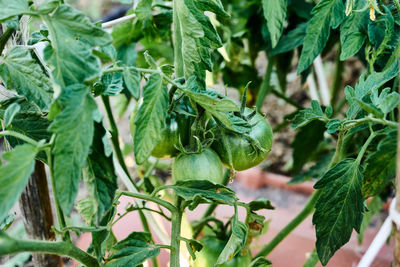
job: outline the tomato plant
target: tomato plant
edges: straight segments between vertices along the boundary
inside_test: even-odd
[[[396,154],[398,119],[400,35],[400,1],[366,0],[233,0],[158,0],[120,0],[130,8],[124,16],[115,20],[94,22],[83,12],[61,0],[0,0],[0,117],[2,124],[0,135],[6,145],[0,163],[0,256],[23,252],[40,252],[70,257],[87,266],[141,266],[146,260],[159,267],[158,256],[162,249],[170,252],[170,267],[180,267],[181,243],[185,243],[191,258],[201,265],[217,263],[225,266],[271,266],[266,258],[294,228],[312,214],[316,235],[316,247],[305,265],[327,264],[336,251],[348,242],[354,229],[362,236],[374,213],[380,210],[377,204],[394,195],[393,178],[396,172]],[[312,180],[316,190],[300,213],[255,255],[251,255],[251,241],[262,233],[267,219],[256,212],[263,209],[274,209],[265,197],[244,204],[228,186],[235,172],[257,166],[274,152],[273,133],[278,141],[284,131],[295,131],[293,142],[284,149],[292,149],[292,160],[285,162],[285,171],[293,175],[292,184]],[[57,241],[18,239],[7,229],[13,226],[12,208],[38,176],[50,183],[52,197],[50,202],[46,183],[36,190],[38,200],[49,198],[45,218],[52,218],[51,210],[56,212],[56,222],[43,220],[52,227]],[[144,231],[130,233],[125,239],[116,240],[112,228],[126,214],[137,210]],[[180,232],[186,209],[195,210],[201,203],[209,206],[200,221],[188,223],[191,234]],[[87,251],[80,250],[71,240],[71,232],[92,234],[92,243]],[[118,124],[115,113],[131,115],[131,141],[123,140],[124,127]],[[234,211],[228,222],[219,220],[213,213],[217,205],[230,205]],[[264,113],[272,102],[274,107],[291,106],[277,121]],[[242,94],[241,104],[217,88],[220,83]],[[122,195],[131,198],[132,202],[123,215],[116,212]],[[169,237],[154,218],[155,213],[172,223]],[[224,233],[211,238],[206,231],[214,223]],[[172,181],[157,176],[159,166],[171,171]],[[69,219],[75,210],[81,215],[83,227]],[[361,75],[345,75],[354,64]],[[238,220],[238,209],[246,210],[246,220]],[[77,200],[78,190],[85,190],[85,198]],[[126,161],[131,146],[135,160]],[[127,190],[118,189],[120,179]],[[154,158],[173,157],[168,162]],[[371,202],[366,210],[364,202],[370,198]],[[293,94],[293,85],[302,97]],[[32,203],[33,207],[42,207],[42,203]]]

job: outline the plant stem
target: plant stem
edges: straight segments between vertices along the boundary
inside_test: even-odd
[[[371,142],[376,136],[376,133],[374,132],[372,132],[362,147],[356,159],[356,161],[360,164],[361,161],[363,156],[365,153],[367,148]]]
[[[61,208],[60,204],[56,190],[55,180],[53,166],[53,157],[51,152],[53,148],[49,147],[46,151],[47,161],[49,169],[51,185],[52,189],[53,197],[55,205],[57,219],[59,226],[60,230],[66,228],[66,224],[63,212]],[[65,232],[62,236],[62,237],[68,239],[66,240],[70,240],[70,237],[69,232]],[[52,139],[54,139],[54,135],[53,134]]]
[[[7,28],[7,29],[0,37],[0,57],[8,40],[12,35],[13,34],[15,30],[11,28]]]
[[[103,23],[102,24],[102,28],[110,28],[116,25],[133,19],[136,18],[136,14],[130,14],[114,20]]]
[[[270,92],[272,87],[271,88],[270,81],[274,63],[274,59],[275,58],[271,57],[267,59],[269,60],[268,61],[265,75],[258,93],[257,95],[256,104],[257,111],[259,111],[260,113],[263,104],[266,97]]]
[[[143,212],[140,212],[140,210],[139,210],[139,214],[141,221],[142,222],[144,231],[151,233],[150,229],[145,216]],[[157,267],[159,266],[158,264],[157,257],[155,257],[151,258],[151,259],[153,267]]]
[[[126,165],[119,143],[119,132],[113,115],[110,103],[109,97],[107,96],[102,96],[102,100],[106,110],[107,115],[111,129],[110,131],[111,135],[111,139],[114,149],[117,158],[121,166],[131,182],[138,191],[139,191],[139,189],[136,184],[133,180]]]
[[[267,256],[280,242],[300,224],[314,211],[314,206],[315,204],[322,192],[323,191],[319,190],[315,192],[314,192],[309,200],[301,212],[281,230],[268,244],[261,249],[254,258],[256,258],[262,256]]]
[[[78,248],[72,243],[67,241],[61,242],[38,241],[28,240],[22,240],[14,239],[10,237],[3,232],[0,232],[0,256],[3,256],[16,253],[23,252],[35,252],[60,255],[69,257],[74,259],[87,266],[92,267],[96,267],[101,266],[97,260],[97,259]]]
[[[323,190],[318,190],[313,193],[303,209],[297,216],[293,219],[266,245],[260,250],[254,258],[262,256],[267,256],[284,238],[288,235],[300,224],[311,214],[313,213],[315,204],[319,198]],[[335,165],[339,161],[340,157],[340,152],[343,138],[345,133],[340,131],[337,144],[337,148],[328,168],[329,169]]]
[[[341,61],[340,58],[341,45],[339,44],[336,57],[336,66],[335,70],[334,77],[331,94],[331,101],[330,105],[334,108],[339,94],[342,87],[343,78],[342,74],[344,70],[344,61]]]
[[[116,192],[117,197],[119,195],[123,195],[135,198],[153,202],[168,209],[171,213],[176,212],[176,207],[170,203],[161,199],[147,195],[136,193],[118,190]]]
[[[173,267],[179,267],[180,265],[180,234],[181,230],[182,210],[181,211],[182,198],[178,196],[176,198],[176,206],[177,210],[174,211],[176,212],[172,212],[172,220],[171,227],[172,225],[171,234],[171,246],[173,249],[171,250],[170,259],[170,266]]]
[[[36,147],[40,146],[39,145],[39,143],[25,135],[22,134],[18,132],[7,130],[0,132],[0,136],[11,136],[20,139],[25,142],[30,144]]]

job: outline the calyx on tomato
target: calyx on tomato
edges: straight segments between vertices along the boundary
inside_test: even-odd
[[[220,157],[222,162],[228,167],[233,167],[234,169],[239,171],[248,169],[261,163],[268,155],[271,149],[273,138],[273,133],[271,127],[266,119],[260,113],[256,113],[249,120],[250,125],[252,125],[250,132],[247,135],[224,131],[224,134],[221,134],[220,130],[215,131],[215,140],[212,145],[212,148],[217,152]],[[242,117],[251,116],[255,112],[251,109],[245,107]],[[229,153],[231,154],[232,166],[230,166]]]

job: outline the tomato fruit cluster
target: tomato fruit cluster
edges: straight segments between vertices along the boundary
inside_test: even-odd
[[[226,131],[222,134],[220,129],[212,117],[210,123],[213,127],[214,139],[210,147],[198,148],[196,152],[179,151],[178,147],[184,147],[189,144],[190,138],[192,120],[186,115],[176,112],[171,112],[167,117],[165,121],[165,126],[161,133],[161,139],[154,148],[151,155],[158,158],[168,158],[175,157],[172,169],[172,175],[174,182],[186,180],[207,180],[217,183],[223,183],[223,165],[239,171],[248,169],[257,165],[263,161],[268,155],[272,145],[272,130],[266,119],[261,115],[246,107],[242,116],[248,119],[251,129],[247,135],[244,135]],[[191,109],[185,105],[180,105],[182,110],[190,113]],[[131,121],[131,132],[134,133],[134,115]],[[258,144],[256,147],[254,141]]]

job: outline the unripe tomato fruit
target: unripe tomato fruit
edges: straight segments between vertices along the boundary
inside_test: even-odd
[[[223,181],[223,167],[220,159],[218,155],[215,151],[210,148],[207,148],[202,151],[198,153],[192,153],[188,154],[184,153],[179,154],[174,160],[172,168],[172,177],[175,182],[179,181],[190,180],[207,180],[212,182],[221,184]]]
[[[234,133],[226,133],[225,136],[227,143],[230,147],[232,158],[233,169],[240,171],[245,170],[260,164],[268,155],[271,149],[273,137],[272,129],[268,122],[261,114],[257,113],[254,117],[251,118],[249,122],[253,127],[248,135],[259,142],[260,145],[265,151],[256,151],[247,139],[242,135]],[[217,132],[215,133],[216,139],[211,146],[218,154],[225,166],[229,167],[229,156],[227,148],[224,146],[221,134]],[[246,107],[244,114],[246,116],[254,112],[250,109]]]
[[[183,146],[184,146],[188,143],[189,139],[190,124],[190,120],[187,116],[177,113],[172,113],[167,115],[165,122],[165,126],[161,133],[161,140],[157,143],[152,152],[151,155],[158,158],[168,158],[176,156],[180,152],[176,148],[177,145],[179,145],[179,137]],[[135,122],[137,110],[135,110],[130,119],[130,128],[132,139],[134,139],[135,127]]]
[[[153,150],[151,155],[158,158],[167,158],[176,156],[180,152],[175,148],[179,143],[179,137],[182,144],[185,145],[188,143],[189,135],[189,121],[187,117],[180,114],[172,113],[166,118],[165,127],[161,132],[162,138],[157,144]]]
[[[202,250],[196,254],[196,259],[194,262],[194,267],[214,267],[215,263],[216,263],[220,253],[221,253],[227,242],[223,240],[221,240],[214,236],[204,236],[200,241],[203,245]],[[245,249],[237,254],[234,258],[227,262],[218,267],[248,267],[252,260],[251,256],[250,251]]]

